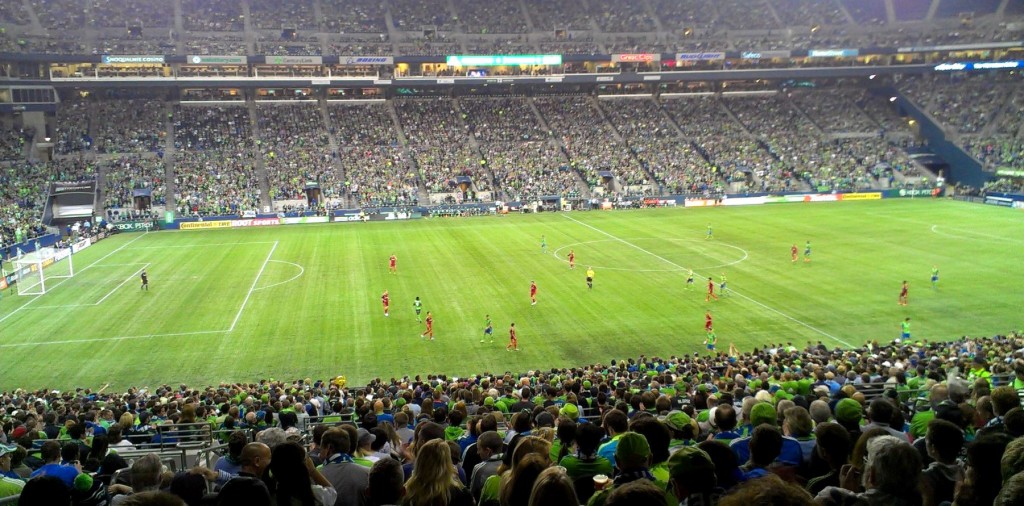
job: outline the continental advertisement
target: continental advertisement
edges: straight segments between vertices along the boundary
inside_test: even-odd
[[[846,201],[869,200],[879,200],[883,197],[881,192],[867,192],[865,193],[844,193],[839,195],[841,201]]]
[[[206,229],[225,228],[229,228],[232,226],[232,222],[228,220],[219,220],[217,221],[206,221],[186,222],[182,222],[179,226],[181,230],[193,230]]]

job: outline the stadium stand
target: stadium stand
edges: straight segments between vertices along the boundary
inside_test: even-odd
[[[854,350],[784,343],[708,356],[632,357],[576,367],[451,377],[435,374],[349,384],[344,377],[111,391],[14,390],[0,393],[0,503],[20,490],[28,503],[38,484],[66,487],[31,473],[70,475],[76,492],[99,497],[145,492],[146,463],[170,472],[164,491],[184,497],[197,490],[228,498],[232,488],[247,486],[283,499],[282,490],[344,491],[355,497],[372,482],[371,497],[403,484],[399,463],[408,466],[406,504],[432,504],[417,450],[440,438],[459,446],[452,458],[461,472],[442,475],[459,499],[475,493],[479,504],[511,504],[512,492],[540,491],[553,465],[563,466],[577,504],[637,500],[639,484],[647,482],[670,503],[743,502],[747,495],[793,494],[789,503],[862,504],[1023,504],[1024,337],[1011,333],[991,338],[966,337],[943,342],[868,343]],[[22,127],[5,115],[0,130],[0,244],[43,236],[42,207],[49,182],[100,177],[108,220],[130,218],[134,189],[151,189],[154,205],[176,206],[179,216],[239,214],[302,200],[306,183],[317,182],[327,200],[354,206],[408,206],[426,199],[444,204],[477,199],[524,201],[546,198],[683,194],[707,197],[727,191],[838,191],[897,187],[924,174],[905,152],[919,141],[888,97],[854,82],[821,80],[812,88],[741,81],[691,85],[707,95],[659,96],[671,87],[604,88],[587,94],[567,87],[487,96],[452,91],[439,98],[394,98],[368,103],[337,103],[320,96],[294,103],[264,103],[245,90],[234,104],[183,104],[170,92],[105,95],[65,90],[45,133]],[[122,54],[307,56],[312,55],[594,54],[696,51],[757,51],[924,46],[1018,40],[1024,2],[989,0],[762,0],[705,0],[480,2],[469,0],[324,0],[213,2],[206,0],[28,0],[0,2],[0,53],[82,55]],[[885,84],[921,108],[987,169],[1024,169],[1024,93],[1019,73],[907,75]],[[284,477],[303,464],[274,468],[275,481],[260,478],[268,460],[291,463],[288,441],[306,445],[319,469]],[[878,64],[805,59],[782,63],[755,60],[736,64],[753,68]],[[100,69],[99,77],[162,77],[160,68]],[[994,176],[982,190],[1024,193],[1022,180]],[[53,138],[55,160],[39,161],[29,149],[43,136]],[[572,62],[565,69],[616,74],[624,69]],[[598,468],[611,480],[607,490],[593,490]],[[62,452],[80,461],[83,470],[59,463]],[[420,75],[451,76],[455,70],[417,69]],[[263,74],[294,78],[290,70],[266,68]],[[739,96],[720,92],[747,89],[769,92]],[[540,74],[548,71],[515,67],[507,73]],[[213,90],[198,90],[193,97],[220,98]],[[640,98],[603,98],[641,90]],[[497,440],[490,455],[482,443]]]
[[[919,504],[921,495],[959,502],[1019,504],[1019,458],[1024,445],[1024,427],[1020,396],[1024,394],[1024,339],[1017,333],[987,338],[961,338],[945,343],[867,343],[856,349],[829,348],[821,342],[768,344],[748,352],[731,351],[695,357],[633,357],[571,368],[471,375],[465,378],[431,375],[354,383],[341,376],[327,379],[224,384],[214,386],[162,385],[153,389],[46,391],[18,390],[0,395],[4,418],[0,439],[0,471],[18,487],[0,489],[29,501],[37,474],[67,474],[76,491],[103,498],[149,489],[191,498],[180,482],[188,473],[204,477],[195,484],[208,501],[227,500],[244,479],[278,493],[289,479],[278,466],[274,481],[262,482],[262,471],[286,454],[283,447],[296,443],[309,447],[313,463],[297,483],[339,493],[366,489],[380,473],[391,472],[390,483],[402,484],[402,464],[412,471],[405,479],[410,504],[427,495],[416,480],[453,480],[455,495],[476,494],[482,505],[511,492],[499,477],[532,460],[541,469],[561,464],[573,503],[594,504],[630,492],[638,481],[666,500],[739,500],[752,488],[790,493],[803,504],[861,503],[880,496],[900,504]],[[424,478],[417,466],[432,439],[444,442],[444,459],[454,462],[453,476]],[[855,473],[898,477],[899,487],[890,479],[840,480],[839,468],[851,462]],[[595,489],[594,475],[606,473],[610,490]],[[59,454],[73,454],[82,467],[60,463]],[[775,434],[775,450],[761,446],[767,431]],[[508,460],[497,473],[484,463],[494,461]],[[479,482],[496,475],[494,486],[468,487]],[[339,465],[333,457],[340,452],[353,458]],[[371,485],[370,498],[387,495]],[[964,473],[967,466],[989,474]],[[478,456],[474,448],[496,448]],[[541,486],[517,483],[527,491]]]

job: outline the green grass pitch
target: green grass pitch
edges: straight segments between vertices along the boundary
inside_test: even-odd
[[[261,228],[240,230],[123,234],[99,243],[75,256],[76,275],[36,298],[6,291],[0,303],[0,351],[4,366],[0,388],[127,387],[183,382],[197,384],[346,375],[352,382],[407,374],[497,372],[578,365],[643,354],[664,356],[702,351],[704,311],[711,307],[721,350],[733,342],[742,350],[776,341],[803,345],[810,340],[845,346],[898,337],[900,320],[911,316],[914,338],[940,339],[1005,332],[1021,325],[1024,224],[1020,211],[949,201],[893,201],[548,214]],[[411,307],[416,295],[434,315],[437,340],[425,343]],[[705,303],[707,276],[727,275],[733,295]],[[805,239],[813,243],[813,262],[790,261],[790,246],[796,243],[802,252]],[[505,352],[509,322],[516,322],[521,352]],[[494,319],[495,343],[480,343],[486,314]],[[901,281],[910,281],[910,306],[896,305]],[[392,316],[384,318],[379,297],[385,288],[391,293]],[[145,266],[152,284],[148,293],[140,291],[138,271]],[[940,287],[934,291],[928,282],[933,264],[940,268]],[[698,278],[691,291],[685,288],[685,268],[694,268]],[[596,269],[594,290],[588,291],[584,281],[587,265]],[[539,304],[529,305],[530,280],[539,284]],[[398,274],[388,274],[387,259],[392,253],[398,257]],[[570,248],[576,252],[577,268],[570,271],[566,257]],[[548,254],[541,253],[540,236],[547,236]],[[704,239],[708,223],[714,227],[714,238]]]

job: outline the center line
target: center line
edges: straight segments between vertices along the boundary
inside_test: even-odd
[[[247,304],[251,296],[255,290],[257,284],[279,243],[275,241],[272,247],[251,286],[237,314],[228,331],[229,332],[233,331]]]
[[[800,320],[795,318],[734,290],[730,289],[730,293],[734,294],[744,299],[769,311],[777,314],[795,323],[847,346],[853,349],[853,345],[841,339]],[[684,267],[663,257],[634,244],[586,223],[580,221],[571,217],[566,214],[561,214],[567,219],[604,235],[619,242],[643,252],[679,269],[685,270]]]

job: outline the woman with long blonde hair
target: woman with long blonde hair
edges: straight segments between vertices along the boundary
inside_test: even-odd
[[[406,495],[403,500],[403,506],[471,506],[473,502],[472,495],[460,482],[452,461],[452,455],[447,442],[442,439],[435,439],[425,443],[416,453],[416,463],[410,478],[406,483]]]

